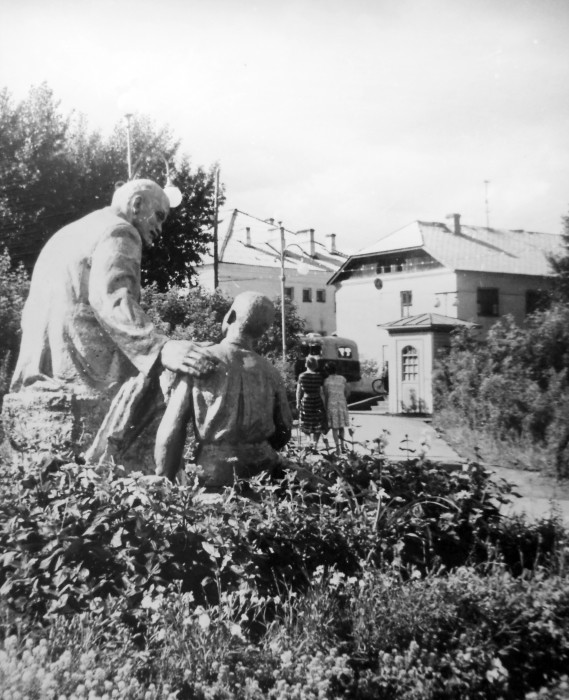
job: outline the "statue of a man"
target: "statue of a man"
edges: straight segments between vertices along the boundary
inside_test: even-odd
[[[133,180],[116,189],[110,206],[92,213],[58,231],[46,244],[39,256],[33,272],[29,295],[23,311],[21,348],[11,387],[12,393],[29,388],[54,391],[63,390],[111,397],[125,380],[138,372],[147,375],[158,364],[170,370],[190,373],[206,371],[212,363],[206,351],[188,341],[169,340],[155,328],[140,306],[140,268],[142,249],[152,247],[169,212],[169,201],[163,190],[151,180]]]
[[[40,252],[32,277],[29,295],[23,311],[21,348],[11,387],[12,395],[43,395],[47,399],[30,399],[42,406],[58,405],[58,398],[49,399],[49,395],[81,398],[84,415],[78,415],[81,425],[89,424],[86,434],[92,437],[99,430],[89,458],[96,462],[104,456],[117,458],[153,419],[159,391],[158,376],[163,368],[192,375],[210,371],[216,362],[207,350],[189,341],[171,340],[158,331],[139,305],[142,249],[151,249],[169,212],[169,201],[164,191],[153,181],[140,179],[127,182],[115,190],[111,205],[88,215],[56,232]]]
[[[207,348],[218,360],[217,366],[210,374],[200,377],[180,376],[174,388],[158,430],[155,449],[156,474],[174,479],[181,466],[188,425],[192,425],[197,444],[196,461],[203,471],[202,483],[210,488],[234,484],[234,477],[246,478],[263,471],[270,471],[280,463],[276,451],[287,443],[291,435],[292,418],[282,378],[276,367],[252,350],[253,343],[274,321],[275,307],[268,298],[256,292],[244,292],[237,296],[223,322],[224,338],[221,343]]]

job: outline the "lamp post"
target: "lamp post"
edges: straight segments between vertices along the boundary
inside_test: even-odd
[[[173,208],[177,207],[181,203],[183,196],[180,190],[173,182],[171,178],[169,165],[167,160],[162,153],[155,153],[156,157],[160,158],[164,163],[166,171],[166,185],[162,188],[170,203],[170,207]],[[151,158],[143,153],[135,163],[134,168],[130,168],[130,154],[129,157],[129,181],[137,177],[140,164],[144,158]]]
[[[128,180],[132,180],[132,165],[131,142],[131,125],[132,113],[128,113],[124,115],[126,120],[127,142],[127,162]]]

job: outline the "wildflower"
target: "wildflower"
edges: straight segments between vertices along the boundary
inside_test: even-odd
[[[199,615],[198,619],[198,623],[202,630],[206,631],[209,629],[211,622],[210,618],[208,614],[204,612]]]
[[[243,639],[243,633],[240,625],[236,623],[233,623],[230,628],[230,632],[232,635],[240,638]]]

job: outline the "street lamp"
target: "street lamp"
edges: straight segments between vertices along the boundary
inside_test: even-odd
[[[172,182],[168,161],[162,153],[156,153],[156,156],[162,159],[165,165],[166,171],[166,183],[163,189],[169,201],[171,209],[177,207],[181,202],[183,197],[181,192],[177,186]],[[132,113],[125,114],[127,135],[127,158],[128,180],[132,180],[137,176],[139,166],[144,158],[150,158],[144,153],[138,158],[133,169],[132,162],[131,127]]]
[[[128,176],[128,180],[132,180],[132,165],[131,142],[131,120],[134,114],[130,113],[125,114],[127,135],[127,162]]]

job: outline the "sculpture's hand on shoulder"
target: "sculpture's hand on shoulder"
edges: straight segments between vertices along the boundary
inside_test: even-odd
[[[160,358],[162,364],[165,368],[175,372],[180,372],[194,376],[201,376],[207,374],[213,370],[218,363],[218,359],[209,353],[206,347],[202,347],[190,341],[180,340],[171,340],[166,342],[162,349]]]

